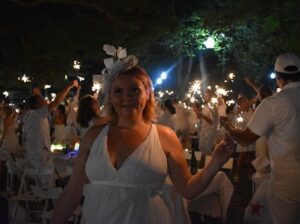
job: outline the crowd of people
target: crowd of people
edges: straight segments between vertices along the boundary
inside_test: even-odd
[[[198,102],[190,103],[187,108],[179,99],[166,98],[161,101],[155,98],[151,80],[146,71],[138,65],[137,59],[133,56],[128,56],[115,62],[119,67],[108,72],[109,77],[105,81],[105,100],[104,109],[100,110],[98,98],[92,95],[80,96],[80,85],[76,80],[67,85],[51,102],[47,102],[43,97],[39,88],[33,89],[33,95],[29,97],[27,105],[18,113],[8,105],[2,105],[0,109],[0,122],[2,123],[1,150],[7,151],[13,158],[21,171],[25,166],[38,169],[54,167],[51,157],[51,143],[73,146],[80,140],[80,149],[74,165],[72,174],[55,206],[52,223],[65,223],[84,197],[81,223],[176,223],[170,207],[160,192],[167,176],[171,179],[178,193],[183,197],[191,199],[203,192],[219,169],[232,155],[235,149],[238,156],[235,163],[233,181],[240,181],[243,165],[248,169],[248,179],[252,177],[255,170],[269,177],[255,193],[250,203],[261,203],[262,211],[259,216],[254,216],[246,209],[245,222],[254,223],[300,223],[300,191],[296,184],[300,179],[299,169],[300,165],[299,141],[300,121],[300,104],[296,97],[300,94],[300,59],[292,54],[279,55],[275,64],[276,80],[281,91],[274,94],[273,90],[268,85],[256,86],[249,79],[245,79],[246,83],[253,88],[255,97],[249,99],[242,93],[237,95],[237,105],[227,106],[223,98],[219,98],[217,104],[210,102],[214,94],[209,88],[204,92],[202,105]],[[192,176],[184,156],[184,149],[202,151],[201,171]],[[263,169],[252,166],[254,159],[264,161]],[[74,97],[67,103],[66,98],[72,88],[77,88]],[[211,155],[212,159],[205,165],[205,155]],[[192,139],[196,139],[196,145]]]

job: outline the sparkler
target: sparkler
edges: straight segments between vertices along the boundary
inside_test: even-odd
[[[239,116],[240,117],[236,117],[238,118],[236,119],[238,123],[243,123],[244,120],[243,117]]]
[[[80,66],[80,62],[76,60],[75,59],[73,63],[73,67],[75,70],[79,70],[81,65]]]
[[[80,82],[85,80],[85,78],[80,76],[77,76]]]
[[[94,83],[92,87],[92,91],[94,91],[99,92],[102,88],[102,84],[100,83]]]
[[[9,93],[6,91],[4,91],[3,94],[6,98],[7,97],[9,96]]]
[[[23,74],[23,76],[19,77],[18,76],[18,80],[19,80],[25,83],[30,82],[31,82],[30,78],[27,76],[25,75],[27,74]]]

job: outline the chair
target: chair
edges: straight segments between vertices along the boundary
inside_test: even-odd
[[[36,185],[32,185],[31,187],[33,195],[40,199],[41,200],[45,200],[43,207],[41,216],[42,220],[42,223],[47,223],[47,219],[51,219],[53,210],[49,210],[49,203],[51,200],[54,206],[56,201],[59,197],[61,192],[62,192],[62,188],[50,188],[46,190],[44,190],[40,187]]]
[[[0,160],[6,163],[7,170],[6,179],[6,189],[7,193],[12,194],[13,194],[14,184],[14,176],[21,177],[20,172],[17,167],[14,160],[10,154],[7,151],[0,149]]]
[[[41,211],[40,209],[36,210],[37,209],[31,209],[30,206],[30,202],[34,204],[35,203],[36,204],[40,202],[40,198],[39,198],[35,195],[34,194],[32,190],[33,189],[32,185],[34,186],[38,186],[43,189],[48,189],[53,186],[54,186],[54,170],[51,168],[39,169],[29,168],[25,168],[25,169],[21,178],[21,181],[19,189],[17,195],[11,198],[11,200],[16,202],[16,203],[12,210],[12,219],[14,223],[17,213],[20,202],[25,202],[26,210],[30,213],[40,213]]]

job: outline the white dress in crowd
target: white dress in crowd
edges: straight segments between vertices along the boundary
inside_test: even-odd
[[[160,142],[156,125],[153,123],[149,134],[145,141],[139,145],[118,170],[112,164],[107,149],[107,136],[109,129],[109,124],[104,128],[93,143],[86,165],[86,174],[90,182],[84,186],[84,202],[81,223],[88,224],[100,223],[111,224],[130,224],[134,223],[153,224],[172,224],[176,222],[170,208],[170,205],[162,193],[163,187],[167,174],[168,169],[167,164],[167,159],[165,155]]]
[[[58,125],[54,125],[54,141],[55,143],[64,144],[67,138],[67,128],[64,124],[60,124]]]
[[[188,120],[189,115],[189,111],[181,104],[177,104],[175,105],[174,105],[176,112],[176,126],[175,128],[177,133],[179,133],[184,137],[186,137],[190,132],[190,128]]]
[[[19,145],[19,140],[17,135],[15,131],[16,131],[17,123],[16,119],[11,126],[7,128],[7,130],[6,135],[1,148],[6,151],[10,153],[11,154],[17,155],[21,153],[22,152],[22,148],[20,144]]]
[[[167,126],[173,130],[174,131],[175,131],[176,125],[176,114],[172,114],[167,110],[165,110],[161,116],[159,118],[157,122],[159,124],[161,124]]]
[[[217,130],[218,121],[218,117],[217,110],[215,107],[209,107],[206,103],[204,107],[202,110],[202,114],[211,119],[212,123],[213,124],[208,123],[203,117],[201,120],[201,127],[199,137],[199,150],[207,154],[211,154],[213,149],[213,146]]]
[[[38,109],[28,111],[25,115],[23,121],[24,123],[22,132],[23,134],[23,139],[24,145],[26,152],[26,159],[29,165],[34,168],[43,168],[48,167],[53,165],[49,157],[49,153],[51,143],[50,136],[49,119],[48,121],[49,116],[48,105]]]
[[[239,115],[237,115],[236,120],[236,127],[241,130],[244,130],[247,126],[248,123],[252,117],[254,112],[250,109],[249,111],[244,111]],[[256,144],[255,142],[247,146],[243,146],[239,144],[237,144],[237,148],[236,151],[239,152],[246,152],[255,151],[255,144]],[[242,118],[241,121],[237,121],[238,119],[238,117],[240,117]]]

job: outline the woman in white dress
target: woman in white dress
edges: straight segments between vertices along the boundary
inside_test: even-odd
[[[79,104],[78,109],[76,120],[80,128],[80,137],[82,138],[91,126],[104,124],[108,121],[105,118],[100,116],[101,111],[100,110],[100,106],[98,102],[94,97],[94,96],[88,94],[88,95],[83,96],[80,100]]]
[[[162,115],[159,118],[157,122],[159,124],[164,125],[170,128],[174,131],[175,131],[176,123],[176,110],[174,106],[173,107],[172,102],[170,99],[166,99],[163,103],[162,107],[163,111]]]
[[[54,126],[54,142],[57,143],[61,144],[65,144],[67,139],[66,129],[67,119],[66,110],[64,105],[60,104],[61,105],[58,105],[54,112],[53,118]]]
[[[82,140],[78,156],[70,179],[55,207],[52,223],[65,223],[84,196],[83,209],[81,223],[129,224],[133,223],[166,224],[177,223],[171,208],[161,193],[165,178],[169,175],[178,192],[188,199],[195,197],[205,189],[221,166],[228,160],[233,150],[233,145],[231,141],[225,140],[216,146],[211,162],[200,172],[192,176],[185,160],[183,150],[177,136],[170,128],[152,123],[154,116],[154,97],[151,80],[145,70],[136,65],[136,60],[134,56],[129,56],[118,63],[119,69],[111,72],[106,84],[108,114],[110,121],[108,125],[102,126],[97,126],[90,128]]]

